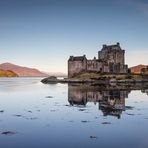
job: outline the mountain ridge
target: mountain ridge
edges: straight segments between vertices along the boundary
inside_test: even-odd
[[[41,76],[45,77],[49,75],[42,72],[35,68],[31,68],[27,67],[14,64],[7,62],[5,63],[0,64],[0,69],[13,71],[15,73],[19,76],[22,77],[33,76],[31,77],[37,76],[35,77]]]

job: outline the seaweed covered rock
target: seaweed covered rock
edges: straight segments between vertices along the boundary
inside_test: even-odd
[[[52,76],[45,78],[41,80],[41,82],[46,84],[49,83],[54,83],[58,81],[57,77],[53,76]]]

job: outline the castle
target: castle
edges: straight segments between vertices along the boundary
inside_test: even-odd
[[[103,45],[102,49],[98,53],[98,58],[94,57],[95,58],[91,60],[87,59],[85,55],[81,56],[73,57],[75,56],[70,56],[70,57],[68,61],[68,77],[70,78],[82,72],[88,72],[113,73],[118,74],[127,73],[128,71],[128,67],[129,66],[125,65],[125,57],[124,59],[125,50],[121,49],[120,44],[121,43],[118,43],[114,45]]]

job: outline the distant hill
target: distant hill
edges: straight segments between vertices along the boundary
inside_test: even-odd
[[[46,74],[36,69],[32,68],[24,67],[9,63],[2,63],[4,64],[0,64],[0,69],[13,71],[14,72],[19,76],[23,76],[21,77],[28,76],[33,76],[31,77],[36,76],[48,76],[48,74]]]
[[[8,70],[4,70],[0,69],[0,77],[18,77],[18,75],[12,71]]]
[[[138,65],[130,68],[131,72],[137,74],[144,73],[148,74],[148,65]]]

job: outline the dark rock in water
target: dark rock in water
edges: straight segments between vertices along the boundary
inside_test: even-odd
[[[79,111],[85,111],[85,109],[79,109]]]
[[[52,76],[45,78],[41,80],[41,82],[46,84],[49,83],[56,83],[58,81],[57,77],[53,76]]]
[[[80,122],[85,123],[90,122],[86,120],[83,120]]]
[[[36,117],[31,117],[30,120],[35,120],[39,118]]]
[[[20,117],[24,117],[21,115],[17,114],[13,116]]]
[[[129,115],[134,116],[136,114],[128,113],[126,114]]]
[[[33,112],[29,110],[28,112],[31,113]]]
[[[3,113],[4,111],[5,110],[0,110],[0,113]]]
[[[65,104],[67,105],[63,105],[69,107],[72,105]]]
[[[53,96],[46,96],[46,98],[53,98]]]
[[[31,120],[35,120],[39,118],[35,117],[27,117],[24,119]]]
[[[91,139],[97,139],[97,136],[90,136]]]
[[[111,124],[111,122],[102,122],[102,124]]]
[[[3,135],[13,135],[17,133],[10,131],[6,131],[1,133]]]

